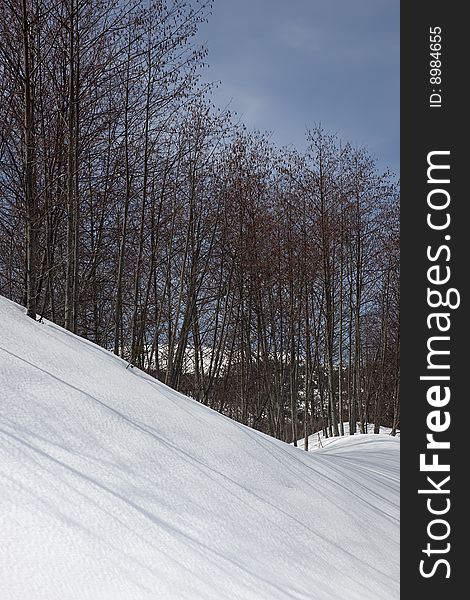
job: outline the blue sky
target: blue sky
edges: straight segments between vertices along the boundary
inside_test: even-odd
[[[271,131],[277,145],[292,145],[300,150],[305,148],[305,128],[318,122],[345,140],[359,146],[367,146],[381,168],[390,167],[394,172],[399,173],[399,0],[214,0],[213,13],[208,24],[201,26],[200,37],[209,49],[209,68],[204,71],[204,81],[222,81],[212,97],[218,106],[230,105],[249,128]]]

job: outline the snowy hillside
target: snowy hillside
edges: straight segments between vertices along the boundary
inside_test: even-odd
[[[398,600],[399,540],[399,439],[388,436],[357,436],[337,440],[324,450],[308,453],[248,429],[175,392],[102,349],[49,323],[36,323],[26,317],[22,308],[0,297],[0,533],[0,596],[2,600],[330,600]]]
[[[308,438],[308,447],[309,451],[319,449],[325,448],[332,443],[337,443],[339,437],[332,437],[326,438],[323,433],[323,431],[312,433]],[[384,435],[390,436],[391,428],[380,426],[380,432],[379,439]],[[349,422],[343,422],[343,431],[345,436],[349,436]],[[368,422],[367,427],[367,435],[374,434],[374,424]],[[297,440],[297,447],[303,449],[305,446],[305,442],[304,438]],[[356,435],[366,435],[364,434],[359,434],[359,423],[357,423]],[[398,430],[396,436],[400,438],[400,433]]]

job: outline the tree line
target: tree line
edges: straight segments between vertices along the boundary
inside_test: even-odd
[[[196,43],[198,27],[210,16],[211,2],[97,0],[3,0],[0,9],[0,293],[25,305],[29,316],[51,320],[117,354],[176,389],[237,420],[289,442],[323,427],[326,434],[343,434],[344,421],[363,432],[368,422],[392,426],[394,434],[399,424],[399,237],[398,186],[389,172],[381,173],[366,149],[353,147],[316,125],[307,132],[307,151],[277,148],[266,134],[247,131],[228,111],[215,108],[210,101],[210,87],[202,86],[200,76],[207,51]]]

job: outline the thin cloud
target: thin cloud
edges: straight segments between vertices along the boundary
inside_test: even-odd
[[[283,0],[215,0],[213,19],[203,29],[201,38],[208,42],[210,67],[205,74],[206,80],[221,80],[222,84],[214,95],[215,101],[223,105],[232,100],[231,104],[249,128],[273,131],[273,140],[280,145],[292,144],[301,149],[305,147],[305,127],[319,121],[346,140],[368,146],[380,163],[398,172],[399,89],[399,0],[298,0],[288,3]]]

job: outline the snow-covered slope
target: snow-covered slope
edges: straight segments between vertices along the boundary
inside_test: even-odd
[[[0,596],[2,600],[271,600],[318,599],[365,600],[398,599],[399,536],[398,515],[398,439],[375,435],[373,443],[360,437],[337,441],[322,452],[308,453],[248,429],[175,392],[102,349],[49,323],[34,323],[20,307],[0,297]]]
[[[338,437],[332,437],[326,438],[323,433],[323,431],[319,431],[312,434],[308,437],[308,450],[310,451],[325,448],[330,444],[338,441]],[[375,434],[382,438],[383,435],[390,435],[391,431],[391,428],[380,426],[380,434]],[[349,422],[343,422],[343,432],[345,436],[349,436]],[[374,424],[368,422],[367,427],[367,434],[374,434]],[[304,438],[297,440],[297,447],[303,449],[305,446],[305,442]],[[356,435],[359,435],[359,423],[357,423]],[[400,433],[398,430],[396,434],[400,438]],[[349,442],[343,442],[347,444]]]

